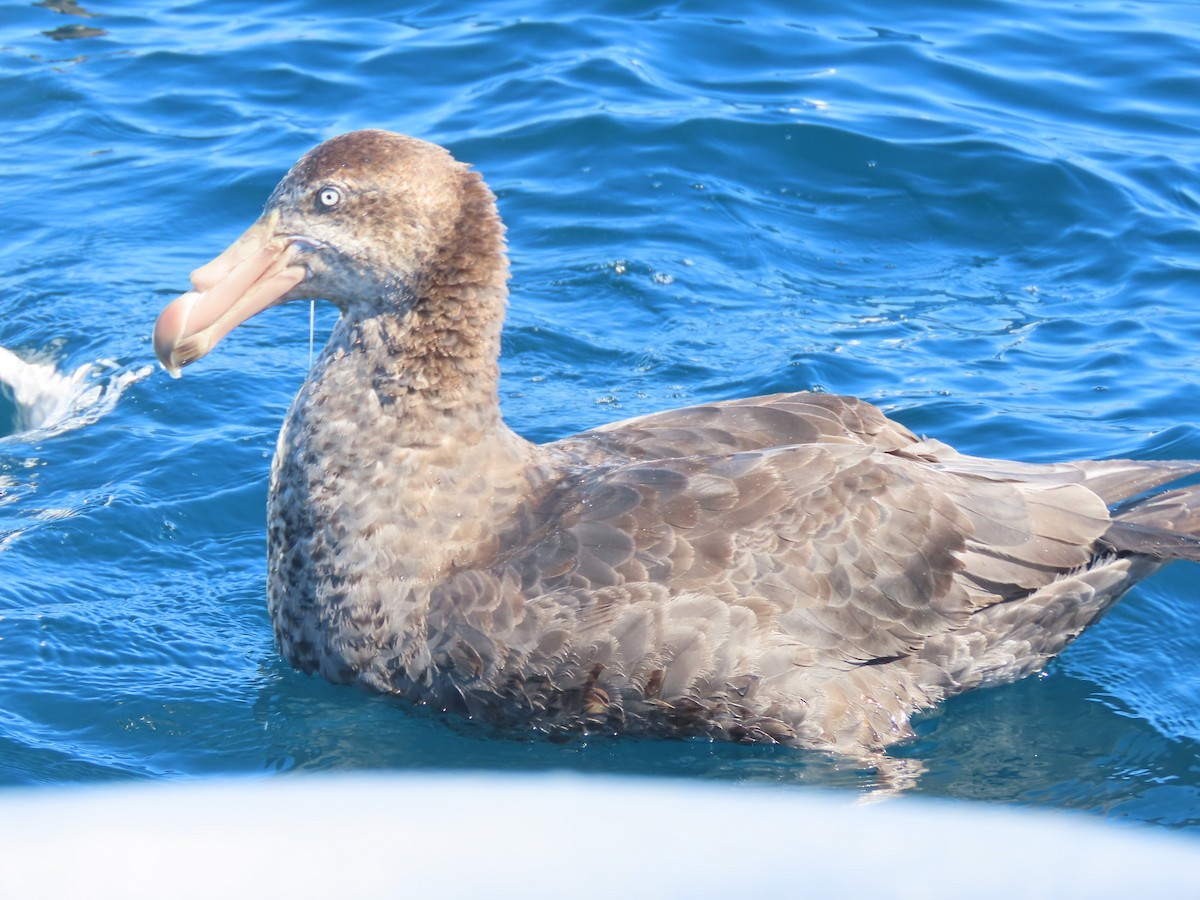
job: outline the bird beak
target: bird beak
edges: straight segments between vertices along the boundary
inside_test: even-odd
[[[191,273],[193,289],[170,303],[160,314],[154,327],[153,342],[156,354],[163,367],[174,377],[179,377],[181,368],[203,357],[226,335],[238,325],[280,301],[307,276],[307,268],[296,262],[292,240],[277,233],[278,213],[273,210],[262,217],[217,258]]]

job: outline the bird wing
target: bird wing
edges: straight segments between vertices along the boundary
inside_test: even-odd
[[[1110,520],[1103,501],[1080,483],[1027,484],[945,469],[922,458],[851,443],[808,443],[720,455],[636,461],[606,469],[589,467],[536,518],[555,526],[507,557],[528,596],[589,592],[631,584],[663,585],[674,597],[705,597],[752,611],[762,635],[779,634],[795,665],[845,665],[883,661],[914,652],[929,635],[955,629],[979,607],[1025,595],[1088,563]]]
[[[855,398],[820,393],[798,392],[719,402],[656,413],[602,426],[551,445],[592,459],[622,457],[633,459],[660,459],[683,456],[722,454],[810,443],[859,443],[885,450],[901,449],[920,442],[910,430],[886,417],[877,407]]]
[[[863,697],[888,690],[872,728],[904,730],[892,720],[928,703],[920,693],[938,690],[936,683],[920,684],[886,664],[916,657],[943,670],[948,684],[963,674],[941,657],[978,654],[1005,635],[978,633],[1012,618],[985,612],[1018,607],[1025,598],[1046,597],[1053,609],[1029,612],[1049,631],[1066,605],[1071,623],[1088,617],[1082,606],[1102,599],[1086,573],[1097,557],[1114,549],[1103,540],[1113,523],[1106,505],[1182,474],[1134,462],[1038,465],[973,458],[918,437],[859,400],[801,393],[725,403],[653,415],[589,431],[550,445],[554,473],[520,506],[488,552],[487,570],[465,567],[439,587],[430,614],[434,626],[441,608],[467,610],[460,620],[479,623],[473,645],[465,647],[461,625],[445,651],[458,667],[475,666],[493,691],[525,692],[532,708],[563,703],[555,694],[574,690],[578,706],[604,708],[600,695],[617,690],[668,703],[677,715],[681,703],[758,694],[757,721],[770,735],[794,734],[814,696],[846,706],[845,728],[859,728]],[[1110,599],[1124,582],[1123,568],[1103,590]],[[832,712],[821,728],[841,728]]]

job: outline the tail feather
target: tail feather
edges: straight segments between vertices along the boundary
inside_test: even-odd
[[[1200,461],[1182,460],[1142,460],[1117,459],[1113,460],[1081,461],[1070,464],[1084,473],[1084,484],[1110,506],[1120,503],[1138,495],[1191,475],[1200,474]]]
[[[1143,500],[1117,512],[1103,539],[1116,550],[1142,554],[1165,560],[1180,559],[1200,561],[1200,485],[1174,490]]]

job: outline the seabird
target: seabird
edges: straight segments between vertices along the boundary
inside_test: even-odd
[[[235,326],[269,307],[292,300],[329,299],[342,313],[282,426],[271,471],[268,606],[281,653],[298,669],[510,728],[548,733],[617,732],[775,742],[863,757],[911,735],[910,716],[964,690],[1008,682],[1040,669],[1135,584],[1173,559],[1200,560],[1200,488],[1161,489],[1200,470],[1200,462],[1115,460],[1038,465],[966,456],[935,440],[921,438],[860,399],[804,392],[712,403],[625,420],[539,446],[515,434],[500,417],[498,354],[509,277],[503,229],[492,194],[478,174],[433,143],[369,129],[332,138],[305,155],[274,190],[260,219],[225,252],[192,274],[193,289],[163,309],[154,330],[155,353],[172,375],[203,356]]]

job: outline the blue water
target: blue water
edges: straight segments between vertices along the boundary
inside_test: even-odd
[[[0,345],[18,354],[10,379],[53,387],[48,400],[1,387],[0,445],[0,784],[19,784],[375,768],[599,771],[871,789],[879,778],[816,753],[687,742],[600,739],[563,744],[502,739],[292,672],[276,655],[264,604],[266,479],[277,428],[308,364],[308,306],[273,311],[245,325],[178,382],[151,366],[150,328],[159,308],[254,218],[272,186],[299,154],[335,132],[383,126],[443,143],[486,174],[508,224],[515,276],[503,361],[505,415],[522,434],[544,440],[608,421],[689,402],[811,388],[867,397],[913,428],[973,453],[1042,461],[1078,457],[1200,457],[1200,104],[1200,10],[1193,2],[895,2],[729,3],[546,2],[390,5],[299,0],[278,4],[93,0],[87,17],[29,4],[0,5]],[[1180,563],[1142,585],[1039,678],[959,698],[920,722],[918,739],[896,751],[923,764],[918,793],[1088,811],[1125,820],[1200,830],[1200,569]],[[332,313],[318,308],[318,340]]]

